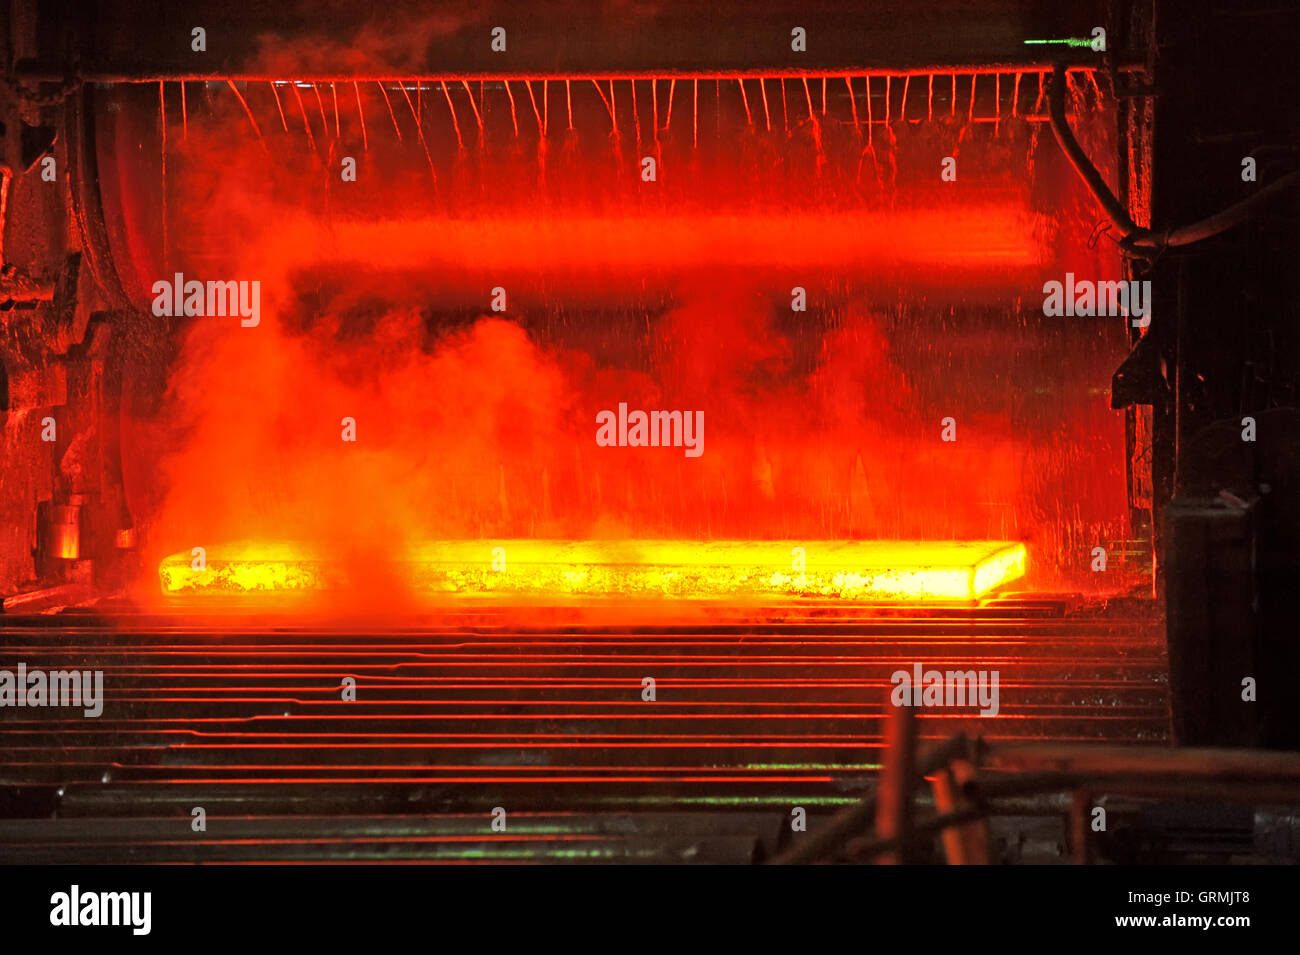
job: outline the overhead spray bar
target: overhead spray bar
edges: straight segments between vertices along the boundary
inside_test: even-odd
[[[639,70],[395,72],[390,70],[349,72],[296,70],[293,78],[301,82],[432,82],[451,81],[632,80],[668,79],[689,80],[714,80],[798,78],[811,75],[835,78],[867,76],[921,76],[937,73],[990,75],[1010,72],[1051,73],[1060,61],[1037,58],[964,63],[939,63],[901,68],[886,65],[807,69],[771,66],[740,69],[673,69]],[[179,72],[175,71],[63,70],[47,65],[26,65],[18,64],[11,75],[17,83],[87,83],[228,82],[286,81],[286,74],[261,71]],[[1143,71],[1144,66],[1133,62],[1104,67],[1096,62],[1067,65],[1070,72],[1090,72],[1103,69],[1126,73]]]

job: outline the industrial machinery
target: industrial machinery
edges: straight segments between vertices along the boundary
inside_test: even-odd
[[[1287,690],[1300,673],[1293,607],[1300,575],[1296,186],[1300,90],[1288,58],[1300,15],[1280,5],[1147,0],[833,3],[396,3],[372,18],[347,4],[14,3],[3,19],[6,82],[0,92],[0,851],[9,861],[1295,862],[1300,856],[1300,722]]]

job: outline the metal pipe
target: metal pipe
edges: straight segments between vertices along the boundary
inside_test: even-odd
[[[1172,230],[1158,237],[1159,244],[1168,247],[1186,246],[1229,230],[1253,218],[1270,204],[1276,201],[1286,192],[1300,184],[1300,170],[1296,170],[1263,188],[1250,197],[1198,222]]]
[[[912,707],[896,707],[886,727],[887,746],[885,764],[877,796],[876,833],[881,841],[893,840],[900,847],[898,852],[885,852],[880,861],[884,864],[896,864],[908,862],[912,826],[911,809],[913,790],[916,781],[915,764],[917,738],[916,719]]]
[[[850,835],[866,826],[874,817],[876,810],[876,798],[874,792],[856,803],[841,810],[825,825],[770,860],[768,864],[803,864],[818,860],[838,849]],[[919,759],[915,779],[919,781],[949,764],[954,759],[966,756],[971,745],[965,734],[959,733],[930,749]]]
[[[1026,61],[965,64],[936,64],[910,68],[862,67],[815,69],[799,69],[783,67],[731,69],[667,69],[652,71],[605,70],[585,71],[512,72],[468,71],[414,75],[383,72],[329,73],[305,72],[293,78],[302,82],[397,82],[521,81],[558,79],[615,81],[662,79],[695,80],[725,80],[769,78],[892,76],[900,77],[957,74],[995,75],[1002,72],[1047,73],[1059,65],[1056,61],[1030,60]],[[41,65],[25,66],[19,64],[13,71],[14,80],[21,83],[64,82],[131,84],[179,81],[224,83],[228,80],[247,82],[289,81],[285,75],[260,72],[195,72],[84,70],[71,76],[65,71]],[[1101,66],[1071,65],[1064,68],[1071,72],[1092,72]],[[1139,64],[1126,64],[1118,68],[1120,72],[1139,72],[1144,68]]]
[[[981,807],[968,807],[949,813],[941,814],[916,824],[911,834],[913,840],[924,837],[929,837],[954,827],[960,827],[979,821],[988,815],[987,810]],[[871,836],[853,839],[845,844],[845,854],[856,861],[886,853],[892,853],[903,847],[896,837],[885,839]]]
[[[1076,864],[1088,865],[1093,862],[1090,836],[1091,796],[1087,789],[1079,788],[1074,791],[1071,798],[1070,827],[1073,858]]]
[[[1068,124],[1065,113],[1064,98],[1066,83],[1066,70],[1059,64],[1054,68],[1048,99],[1049,112],[1053,132],[1062,150],[1109,220],[1127,238],[1142,231],[1132,220],[1126,208],[1120,203],[1078,142]]]
[[[1283,752],[1204,748],[1167,748],[1081,744],[1047,744],[1029,743],[986,747],[981,767],[1020,772],[1051,772],[1091,778],[1128,777],[1178,780],[1288,782],[1300,784],[1300,754]]]
[[[1253,218],[1289,190],[1300,184],[1300,170],[1293,171],[1250,197],[1198,222],[1158,233],[1135,225],[1125,207],[1116,197],[1073,135],[1065,115],[1064,100],[1066,68],[1059,64],[1054,69],[1049,98],[1049,115],[1052,128],[1058,143],[1106,216],[1123,235],[1121,246],[1139,255],[1151,256],[1166,248],[1185,247],[1229,230]]]
[[[989,863],[991,856],[990,847],[991,839],[987,819],[983,818],[959,829],[967,863],[974,865],[984,865]],[[946,770],[946,775],[950,777],[954,785],[954,809],[967,807],[970,803],[966,796],[966,784],[976,776],[977,770],[967,758],[954,758]]]
[[[932,776],[931,785],[935,807],[941,815],[949,815],[966,806],[960,797],[959,792],[949,771],[945,768]],[[950,827],[942,831],[941,838],[946,858],[950,865],[967,865],[972,863],[968,857],[962,828]]]

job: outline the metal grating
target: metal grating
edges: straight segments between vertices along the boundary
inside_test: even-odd
[[[979,608],[858,613],[796,608],[764,622],[662,627],[506,629],[488,613],[441,624],[377,633],[349,633],[291,627],[208,630],[179,620],[69,615],[13,619],[3,625],[0,668],[103,669],[106,703],[99,719],[54,709],[0,709],[0,854],[12,861],[589,858],[652,861],[749,861],[773,850],[794,804],[816,815],[855,800],[872,785],[881,759],[891,673],[920,661],[926,668],[999,670],[1001,711],[997,719],[927,709],[919,713],[922,737],[935,741],[961,729],[996,740],[1155,742],[1167,739],[1167,672],[1159,623],[1152,614],[1071,607],[1061,601],[993,601]],[[487,820],[497,805],[508,810],[509,831],[493,834]],[[200,805],[208,815],[207,833],[191,832],[191,810]],[[656,679],[656,701],[642,701],[642,679]],[[342,701],[342,679],[357,681],[357,700]]]

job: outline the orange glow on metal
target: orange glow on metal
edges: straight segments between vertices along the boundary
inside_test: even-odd
[[[285,221],[273,237],[274,249],[288,261],[370,265],[381,248],[388,268],[437,269],[458,272],[504,271],[546,275],[553,271],[595,274],[654,271],[677,272],[744,263],[751,268],[852,268],[872,275],[898,267],[943,267],[949,269],[1027,268],[1041,264],[1045,251],[1034,234],[1035,218],[1009,200],[911,207],[905,213],[862,208],[842,213],[789,213],[749,211],[713,215],[679,212],[554,217],[541,214],[385,219],[339,223],[327,236],[310,220]]]
[[[76,560],[79,556],[79,534],[76,526],[61,525],[59,529],[57,550],[59,558],[67,560]]]
[[[467,71],[413,75],[385,70],[360,70],[343,74],[323,69],[300,73],[294,77],[263,71],[241,71],[236,73],[182,72],[127,74],[93,70],[81,74],[86,81],[99,83],[150,84],[161,82],[204,82],[225,84],[229,82],[272,83],[281,86],[298,85],[308,87],[317,83],[375,83],[451,85],[466,83],[636,81],[645,82],[771,80],[879,77],[906,78],[940,74],[944,77],[995,76],[1018,72],[1023,77],[1050,75],[1057,60],[1032,58],[1022,60],[973,64],[944,63],[907,67],[866,66],[811,70],[792,68],[622,70],[581,70],[557,72],[519,71]],[[60,74],[27,70],[25,77],[53,82],[63,78]],[[1093,66],[1067,65],[1067,73],[1082,74],[1097,72]],[[1118,64],[1121,73],[1141,70],[1141,64]]]
[[[771,597],[852,599],[971,600],[1025,574],[1027,553],[1022,543],[882,541],[803,542],[626,540],[606,541],[516,540],[464,540],[422,543],[394,562],[396,571],[417,593],[549,597],[614,595],[644,597],[715,598]],[[203,564],[185,552],[169,556],[158,566],[162,592],[170,597],[308,593],[348,587],[347,568],[306,544],[246,542],[207,550]]]

